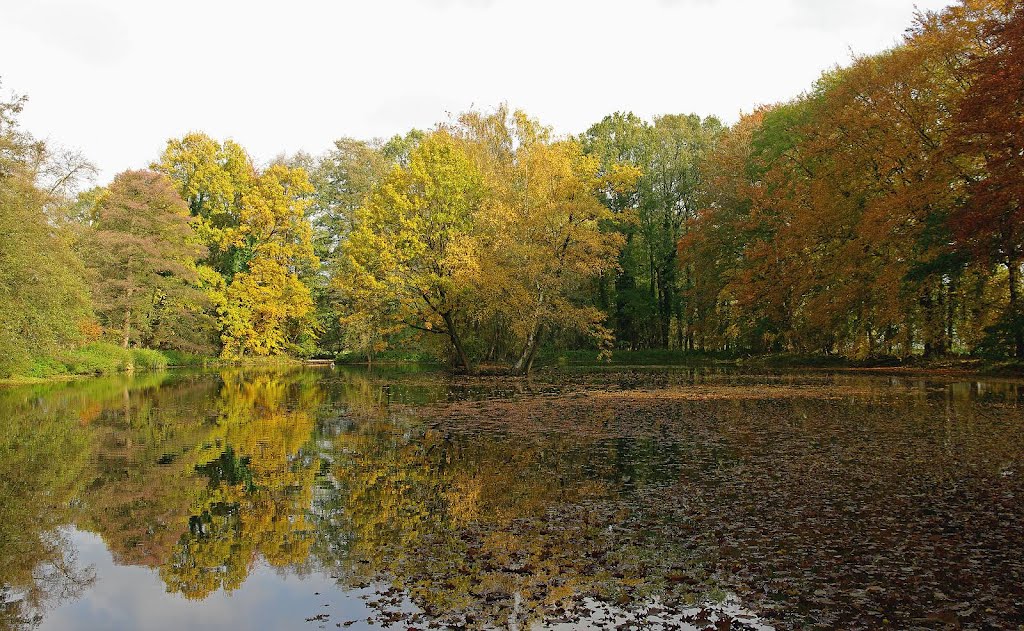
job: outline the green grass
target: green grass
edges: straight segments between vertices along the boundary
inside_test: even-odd
[[[131,351],[111,343],[101,342],[93,342],[69,353],[65,362],[68,370],[71,374],[86,375],[104,375],[128,370],[134,366],[133,359]]]
[[[176,367],[202,367],[216,361],[213,357],[199,355],[177,350],[166,350],[161,353],[166,357],[169,366]]]
[[[67,367],[64,363],[53,357],[40,357],[33,359],[32,364],[24,376],[35,379],[46,379],[67,374]]]
[[[439,360],[436,356],[426,351],[409,351],[389,350],[384,352],[375,354],[372,359],[373,364],[407,363],[430,364],[438,364]],[[335,358],[335,362],[340,365],[351,364],[367,364],[367,357],[366,353],[349,353],[341,352]]]
[[[144,371],[166,369],[170,363],[169,359],[163,352],[150,349],[126,349],[114,344],[103,342],[93,342],[68,353],[63,362],[63,370],[58,371],[55,362],[39,362],[40,366],[36,373],[29,376],[44,377],[53,377],[61,374],[82,375],[106,375],[133,370]]]
[[[135,370],[163,370],[167,368],[169,364],[169,359],[163,352],[150,349],[140,349],[131,349],[132,358]]]

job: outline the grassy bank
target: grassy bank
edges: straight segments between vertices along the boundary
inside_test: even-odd
[[[339,353],[334,359],[335,363],[339,365],[387,365],[410,364],[441,365],[437,357],[425,351],[411,351],[389,350],[382,353],[378,353],[370,357],[363,353]]]
[[[130,372],[158,371],[172,367],[205,366],[211,358],[174,351],[163,351],[140,348],[127,349],[114,344],[103,342],[94,342],[56,357],[36,358],[24,373],[0,379],[0,385],[18,385],[72,380],[88,377]]]
[[[130,349],[104,342],[94,342],[57,357],[36,359],[24,373],[0,379],[0,385],[23,385],[74,380],[89,377],[131,372],[155,371],[170,368],[209,368],[223,366],[257,367],[262,366],[290,366],[301,365],[302,361],[288,357],[247,358],[236,360],[230,360],[172,350]]]

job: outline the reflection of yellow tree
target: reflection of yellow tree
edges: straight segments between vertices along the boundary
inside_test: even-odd
[[[169,589],[199,599],[217,589],[233,590],[240,586],[259,557],[276,567],[302,565],[308,556],[311,542],[306,516],[320,462],[303,447],[309,443],[314,427],[314,415],[323,398],[314,380],[302,380],[302,374],[270,373],[224,373],[219,400],[220,411],[214,433],[203,451],[207,462],[196,469],[209,479],[209,485],[195,505],[187,529],[160,572]]]
[[[482,441],[451,439],[440,431],[419,429],[415,421],[395,414],[359,424],[352,430],[337,435],[330,453],[337,487],[329,499],[318,505],[318,558],[344,575],[350,584],[362,584],[382,577],[406,592],[419,607],[444,621],[457,623],[457,616],[471,612],[480,623],[504,624],[516,609],[519,623],[527,623],[550,606],[578,593],[582,575],[566,565],[566,559],[585,552],[586,542],[600,540],[599,527],[581,519],[561,529],[545,529],[544,517],[547,509],[610,496],[608,485],[591,481],[580,471],[584,463],[565,441],[532,442],[491,437]],[[565,481],[552,485],[552,478]]]

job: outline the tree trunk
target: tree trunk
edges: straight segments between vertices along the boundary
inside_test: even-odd
[[[513,372],[518,375],[528,376],[531,371],[539,344],[539,340],[541,336],[541,327],[539,324],[529,335],[523,351],[513,368]]]
[[[123,348],[127,349],[130,343],[131,323],[132,311],[131,306],[131,299],[133,291],[131,287],[129,287],[126,292],[126,303],[122,343]]]
[[[456,370],[460,372],[469,373],[471,372],[470,362],[466,353],[460,337],[455,327],[451,312],[442,313],[442,318],[445,323],[455,354]]]
[[[497,355],[500,335],[500,323],[496,321],[494,325],[492,340],[485,358],[486,361],[494,361]]]

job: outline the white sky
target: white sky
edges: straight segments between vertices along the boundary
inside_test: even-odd
[[[373,138],[426,127],[470,107],[491,107],[503,102],[524,109],[561,133],[577,133],[615,110],[630,110],[642,116],[684,112],[718,115],[729,122],[757,105],[788,99],[807,89],[823,70],[849,60],[851,52],[872,53],[894,45],[912,21],[914,9],[941,9],[950,0],[344,0],[325,1],[193,0],[0,0],[0,91],[30,96],[22,121],[27,130],[60,145],[80,149],[101,168],[102,182],[121,170],[145,166],[158,155],[167,139],[194,130],[241,142],[259,162],[302,149],[318,154],[337,137]]]

